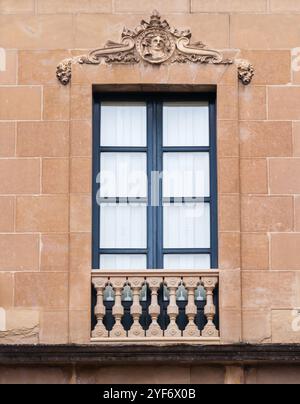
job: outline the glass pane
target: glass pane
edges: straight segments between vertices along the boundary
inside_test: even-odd
[[[164,248],[210,248],[210,205],[206,203],[192,204],[172,205],[164,207]]]
[[[163,197],[210,197],[210,181],[209,158],[209,153],[165,153],[163,165],[164,169],[164,188]]]
[[[210,259],[210,255],[202,255],[198,254],[198,255],[183,254],[179,255],[171,254],[173,255],[164,255],[164,268],[172,270],[203,270],[210,269],[211,267]]]
[[[142,287],[140,294],[140,300],[141,302],[145,302],[147,301],[148,293],[149,289],[148,291],[148,285],[146,284],[145,283]]]
[[[103,102],[101,108],[101,146],[145,147],[147,144],[147,116],[146,105],[145,103],[123,102]]]
[[[147,268],[147,255],[100,255],[100,268],[103,270],[142,270]]]
[[[101,160],[100,193],[101,197],[147,197],[147,158],[146,153],[101,153]]]
[[[108,301],[114,301],[115,299],[115,293],[111,285],[109,285],[105,288],[104,293],[104,301],[110,302]]]
[[[209,106],[208,102],[190,102],[178,103],[172,102],[174,103],[165,103],[163,109],[163,142],[164,146],[209,146]]]
[[[179,301],[187,301],[188,299],[188,292],[182,282],[181,284],[178,288],[176,292],[176,300]]]
[[[101,206],[100,211],[100,248],[118,249],[125,248],[147,248],[147,209],[146,205],[110,205],[106,204]]]
[[[129,302],[133,301],[133,294],[130,286],[128,285],[126,285],[123,290],[122,293],[122,301],[131,301]]]
[[[170,293],[168,288],[166,288],[168,287],[164,285],[163,288],[163,300],[165,301],[169,301],[170,299]]]
[[[207,297],[206,291],[205,290],[203,286],[201,285],[199,285],[195,292],[195,300],[198,301],[206,301]]]

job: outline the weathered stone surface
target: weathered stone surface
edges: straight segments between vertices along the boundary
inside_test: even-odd
[[[16,310],[10,309],[5,312],[6,318],[5,326],[5,330],[0,331],[0,344],[34,344],[39,342],[39,312],[35,310]]]

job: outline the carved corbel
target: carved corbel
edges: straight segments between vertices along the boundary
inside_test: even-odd
[[[245,85],[249,85],[251,82],[255,74],[255,70],[253,65],[247,60],[242,59],[238,59],[237,61],[236,59],[236,63],[238,71],[238,76],[241,82]]]
[[[58,64],[56,72],[57,79],[61,82],[61,84],[65,85],[69,84],[70,81],[72,76],[72,65],[77,63],[80,64],[86,63],[85,61],[87,57],[84,55],[80,56],[65,59],[60,63]]]
[[[72,74],[72,67],[73,59],[71,58],[63,60],[57,67],[56,74],[57,79],[62,83],[60,84],[66,85],[70,82]]]

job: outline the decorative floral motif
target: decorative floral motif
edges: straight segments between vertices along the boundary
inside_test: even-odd
[[[76,57],[62,61],[57,67],[57,78],[63,85],[67,85],[71,80],[73,64],[91,64],[98,65],[102,63],[113,64],[136,64],[143,61],[155,65],[159,65],[167,62],[172,63],[189,63],[229,65],[235,63],[230,59],[224,59],[222,54],[216,50],[210,49],[201,42],[191,43],[191,39],[192,35],[190,30],[179,30],[171,27],[167,21],[162,19],[158,12],[154,11],[149,22],[143,20],[139,26],[133,30],[124,28],[120,43],[109,41],[105,47],[94,50],[89,54]],[[245,84],[249,84],[254,74],[254,68],[249,62],[243,61],[238,65],[239,79]]]

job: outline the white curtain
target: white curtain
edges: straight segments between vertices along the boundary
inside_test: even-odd
[[[100,193],[101,197],[147,197],[147,158],[146,153],[120,153],[101,153],[101,162]]]
[[[101,204],[100,213],[101,226],[100,235],[100,248],[119,249],[130,249],[147,248],[147,208],[145,204],[107,204]],[[100,197],[122,197],[126,198],[147,197],[147,153],[101,153]],[[101,106],[101,146],[120,147],[147,147],[147,112],[146,103],[126,102],[104,102]],[[129,255],[123,254],[121,255],[100,255],[100,265],[102,269],[112,270],[116,269],[133,270],[145,269],[147,265],[147,255]]]
[[[101,230],[100,233],[100,248],[109,249],[127,249],[131,248],[135,249],[142,248],[147,248],[147,209],[146,204],[142,205],[129,205],[121,204],[117,205],[102,204],[100,211]]]
[[[102,204],[100,211],[101,228],[100,233],[100,248],[117,249],[147,249],[147,204]],[[101,153],[101,162],[100,193],[101,197],[147,197],[147,153],[110,153]],[[103,102],[101,109],[101,145],[113,147],[147,147],[147,112],[146,103],[126,102]],[[210,248],[210,205],[206,203],[164,205],[164,248]],[[164,170],[163,197],[206,197],[210,196],[209,153],[176,153],[164,153]],[[191,102],[177,103],[164,103],[163,112],[163,146],[209,146],[209,104],[205,102]],[[100,267],[109,270],[117,269],[132,270],[146,269],[147,265],[147,255],[100,255]],[[164,268],[169,269],[210,269],[210,255],[164,255]]]
[[[163,180],[164,197],[206,197],[210,196],[210,181],[209,158],[209,153],[179,153],[164,153],[164,159],[163,163],[164,171]]]
[[[122,103],[118,102],[103,102],[101,106],[101,146],[126,146],[145,147],[147,144],[147,114],[146,103],[127,102]]]
[[[181,205],[170,205],[164,207],[164,248],[181,248],[185,249],[192,248],[210,248],[210,205],[206,203],[190,204],[185,203]]]
[[[202,270],[211,269],[210,255],[200,255],[180,254],[182,255],[176,254],[164,255],[164,268],[172,270],[192,270],[197,269]]]
[[[171,103],[164,103],[163,112],[163,142],[164,146],[209,146],[209,107],[207,102],[191,102],[177,103],[173,102]]]
[[[147,268],[147,255],[100,255],[100,268],[107,270],[142,270]]]

